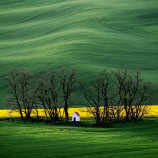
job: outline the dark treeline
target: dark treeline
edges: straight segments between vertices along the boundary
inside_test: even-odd
[[[118,122],[123,119],[127,121],[136,121],[142,118],[144,114],[146,105],[150,104],[150,100],[153,95],[153,84],[149,82],[146,82],[142,79],[140,71],[123,70],[111,71],[103,71],[98,74],[95,80],[88,85],[84,82],[79,79],[78,73],[74,69],[70,69],[64,68],[54,69],[46,71],[40,75],[36,75],[32,73],[27,70],[19,70],[15,68],[9,71],[4,79],[6,80],[8,86],[7,93],[8,91],[8,96],[6,100],[6,105],[10,108],[18,110],[22,119],[25,118],[30,120],[31,116],[33,112],[39,121],[39,117],[38,109],[43,108],[47,119],[51,120],[51,123],[54,124],[58,121],[63,119],[63,115],[61,113],[61,108],[64,108],[65,120],[67,124],[69,120],[68,108],[76,103],[76,99],[79,105],[83,104],[83,100],[88,112],[92,114],[98,126],[104,125],[110,121],[114,120]],[[74,93],[78,94],[80,91],[83,95],[82,104],[80,99],[74,97]],[[121,113],[124,109],[126,115],[122,117]]]

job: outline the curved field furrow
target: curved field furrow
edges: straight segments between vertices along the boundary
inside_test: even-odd
[[[96,0],[43,0],[22,0],[0,0],[0,57],[1,77],[5,75],[7,71],[13,67],[26,68],[37,73],[54,67],[58,67],[61,65],[66,65],[70,67],[75,66],[80,73],[82,78],[87,78],[95,75],[95,73],[105,68],[110,69],[126,68],[135,69],[141,69],[145,80],[151,81],[155,83],[157,90],[158,88],[158,61],[158,0],[152,0],[148,1],[144,0]],[[5,96],[6,98],[5,88],[0,88],[0,103],[2,106]],[[4,81],[0,80],[0,87],[5,87]],[[152,104],[157,104],[156,97]]]

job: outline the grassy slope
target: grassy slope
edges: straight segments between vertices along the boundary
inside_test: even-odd
[[[33,0],[1,0],[0,3],[0,76],[4,76],[6,74],[7,70],[13,67],[26,68],[31,70],[34,72],[40,72],[46,69],[63,65],[73,66],[80,71],[83,78],[87,77],[104,68],[110,69],[121,68],[125,67],[135,69],[142,69],[144,78],[147,80],[152,81],[158,86],[158,61],[157,63],[158,55],[158,0],[152,0],[149,1],[145,0],[84,0]],[[0,101],[1,107],[5,97],[4,82],[0,81]]]
[[[144,158],[150,158],[148,157],[156,158],[158,154],[158,121],[156,117],[155,119],[151,120],[145,120],[137,124],[125,124],[118,127],[110,128],[96,128],[64,126],[52,126],[44,124],[26,123],[19,122],[3,121],[0,122],[0,157],[4,158],[12,158],[23,157],[36,158],[34,157],[43,158],[51,158],[49,157],[58,158],[56,157],[65,158],[69,158],[75,155],[76,158],[84,157],[85,158],[91,158],[93,157],[98,158],[102,157],[113,158],[121,158],[126,157],[131,158],[135,157]]]

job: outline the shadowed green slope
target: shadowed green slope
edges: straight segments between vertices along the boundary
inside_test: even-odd
[[[0,66],[1,72],[0,76],[4,76],[9,69],[13,67],[26,68],[31,70],[34,72],[40,72],[46,69],[59,66],[64,64],[70,67],[75,67],[79,72],[80,70],[82,78],[92,75],[96,72],[104,68],[123,68],[142,69],[144,78],[147,80],[152,81],[158,86],[158,61],[157,63],[158,55],[158,0],[152,0],[148,1],[144,0],[84,0],[33,0],[0,0]],[[5,96],[4,91],[4,82],[0,80],[1,88],[0,104],[2,104]]]

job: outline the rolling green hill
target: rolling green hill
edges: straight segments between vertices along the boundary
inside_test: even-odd
[[[132,69],[141,69],[145,80],[152,81],[158,86],[158,4],[158,0],[102,0],[22,0],[0,0],[0,75],[1,77],[5,75],[7,71],[13,67],[26,68],[34,72],[40,72],[46,69],[63,65],[74,67],[79,71],[82,78],[86,78],[105,68],[110,69],[120,69],[125,67]],[[2,107],[5,96],[5,86],[4,81],[0,80],[0,106]],[[154,104],[158,103],[155,99]]]
[[[0,146],[1,144],[0,152],[1,158],[53,158],[70,158],[75,156],[77,158],[126,158],[157,158],[158,152],[158,119],[156,118],[154,119],[145,119],[141,122],[133,124],[122,124],[115,126],[112,128],[81,127],[58,125],[54,126],[42,123],[21,122],[16,120],[12,121],[8,120],[4,121],[0,121]],[[82,124],[84,121],[82,118]]]

